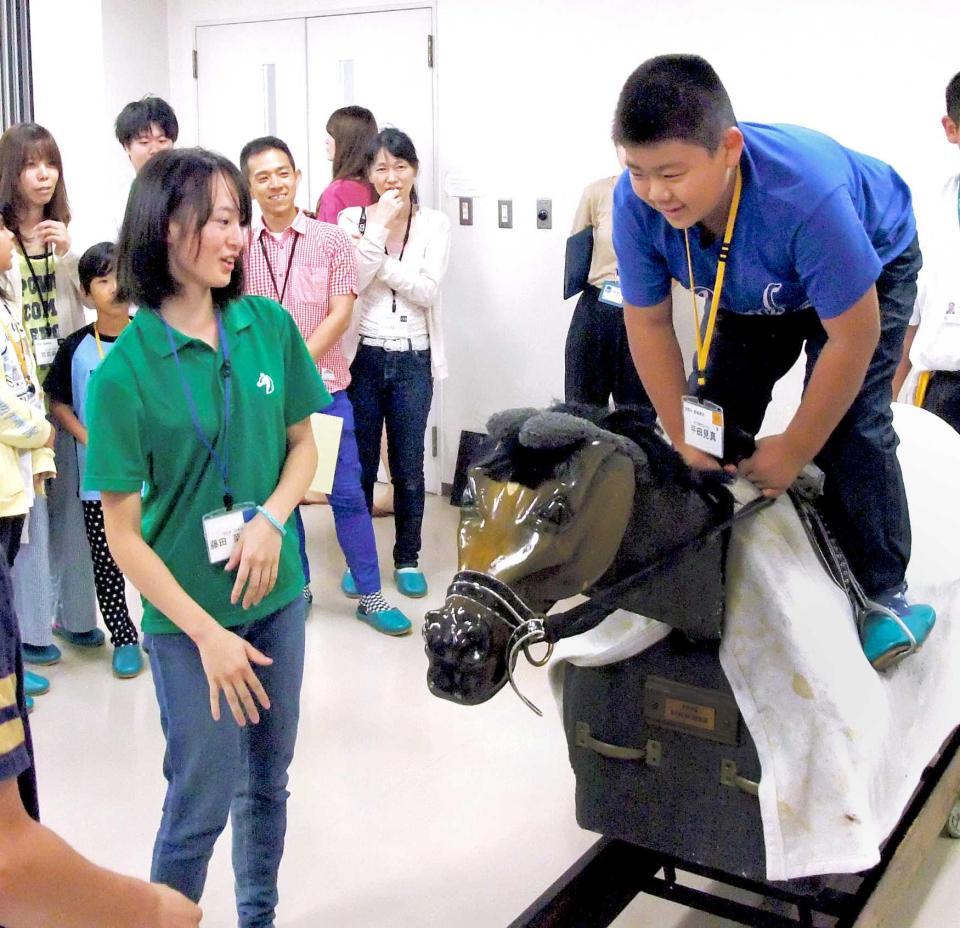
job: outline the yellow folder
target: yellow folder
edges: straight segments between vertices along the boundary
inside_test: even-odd
[[[318,453],[318,467],[309,488],[311,491],[329,494],[332,490],[342,431],[343,421],[340,417],[314,413],[311,417],[311,424]]]

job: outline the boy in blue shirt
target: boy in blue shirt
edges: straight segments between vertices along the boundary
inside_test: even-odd
[[[890,411],[891,382],[912,310],[921,260],[909,189],[889,165],[850,150],[819,133],[791,126],[738,123],[726,92],[712,66],[695,55],[669,55],[647,60],[627,79],[614,119],[614,141],[625,149],[627,169],[614,194],[614,232],[631,350],[643,383],[674,446],[692,467],[735,469],[771,497],[786,491],[806,464],[814,459],[827,475],[823,503],[855,573],[875,606],[861,619],[860,638],[869,661],[880,671],[914,650],[927,638],[936,618],[932,607],[907,604],[905,576],[911,545],[909,518]],[[775,385],[806,347],[806,384],[800,407],[784,432],[754,441]],[[705,327],[697,317],[697,359],[689,390],[672,318],[671,278],[705,299]]]
[[[116,301],[115,245],[111,242],[101,242],[88,249],[79,260],[78,272],[81,289],[86,299],[92,302],[97,312],[97,321],[80,329],[63,341],[48,372],[44,387],[49,395],[51,415],[75,440],[85,528],[92,558],[97,599],[114,648],[112,666],[114,675],[121,679],[136,677],[144,667],[137,629],[130,617],[126,600],[124,577],[109,550],[106,538],[100,492],[82,489],[88,439],[85,405],[90,378],[130,321],[128,303]]]

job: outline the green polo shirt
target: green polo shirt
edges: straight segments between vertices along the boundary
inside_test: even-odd
[[[223,507],[224,488],[220,470],[195,431],[181,377],[190,385],[202,429],[222,457],[224,445],[224,352],[174,330],[180,370],[159,314],[143,307],[92,376],[87,402],[89,441],[84,487],[90,490],[142,493],[142,535],[187,593],[225,628],[264,618],[301,595],[304,582],[293,515],[287,521],[275,587],[263,601],[247,610],[229,601],[236,574],[209,562],[202,527],[203,516]],[[228,454],[230,483],[236,503],[262,504],[277,486],[287,454],[286,429],[332,402],[292,317],[273,300],[248,295],[229,304],[222,313],[229,352],[231,395]],[[180,630],[145,599],[142,629],[147,633],[174,633]]]

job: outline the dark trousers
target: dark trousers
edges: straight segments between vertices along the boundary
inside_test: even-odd
[[[910,555],[911,539],[908,506],[896,451],[898,440],[892,424],[892,381],[917,292],[916,279],[922,260],[916,239],[900,256],[885,265],[876,283],[880,307],[881,337],[857,397],[815,460],[825,473],[824,509],[858,579],[870,596],[902,584]],[[805,344],[807,383],[828,337],[814,310],[810,309],[779,316],[719,314],[715,337],[708,362],[706,386],[699,388],[699,395],[723,407],[726,428],[725,459],[734,462],[750,455],[776,382],[791,368]]]
[[[361,344],[351,367],[350,400],[353,406],[361,471],[361,481],[368,509],[372,509],[373,491],[378,469],[382,429],[386,423],[389,465],[394,492],[394,509],[396,537],[393,553],[395,567],[417,566],[421,544],[421,531],[425,502],[424,441],[433,392],[430,350],[388,351],[382,348]]]
[[[607,407],[612,395],[615,407],[626,405],[652,407],[637,373],[629,350],[622,309],[599,302],[600,289],[588,285],[579,298],[567,335],[565,351],[565,401]]]
[[[93,565],[95,589],[98,603],[114,647],[137,644],[139,640],[137,629],[130,616],[126,600],[124,576],[108,548],[101,500],[81,500],[87,538]]]
[[[941,418],[960,433],[960,372],[952,372],[938,371],[932,373],[928,385],[922,406]]]
[[[8,568],[12,567],[20,548],[24,522],[26,517],[22,515],[16,516],[0,517],[0,554],[3,558]]]

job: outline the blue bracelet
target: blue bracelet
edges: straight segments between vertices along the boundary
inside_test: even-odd
[[[256,509],[257,513],[263,516],[282,537],[286,535],[287,531],[284,525],[275,517],[263,507],[257,504]]]

